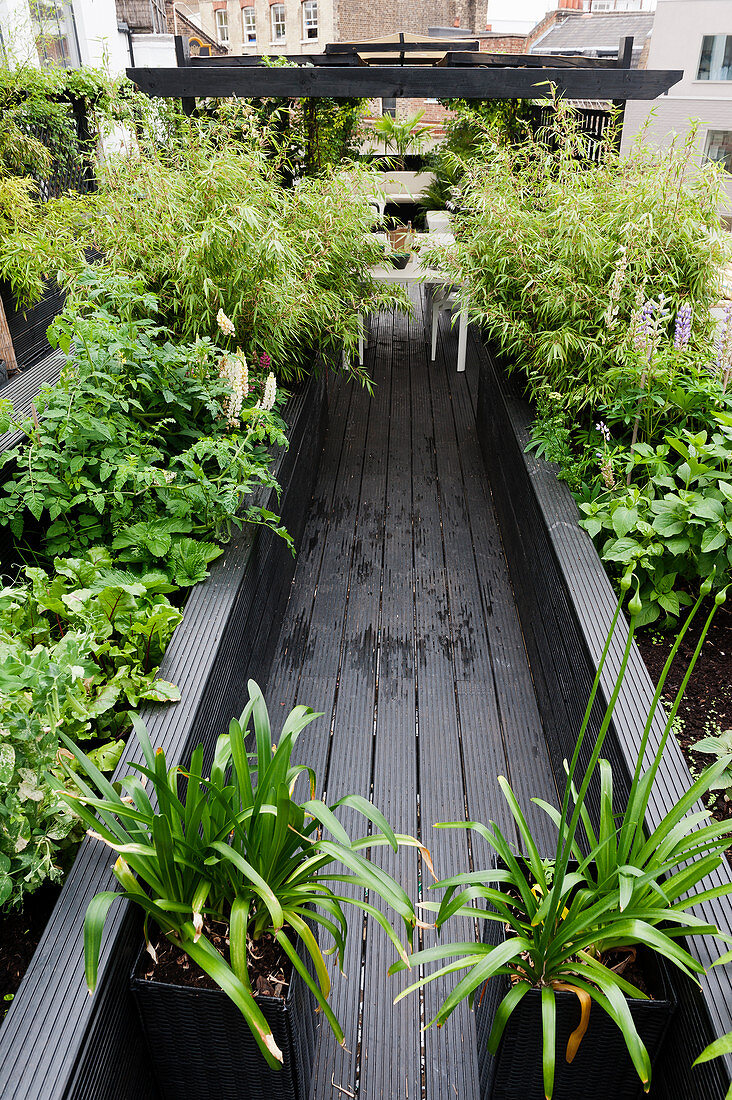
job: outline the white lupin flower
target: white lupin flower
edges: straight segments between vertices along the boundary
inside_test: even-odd
[[[270,372],[266,380],[262,402],[262,408],[268,412],[274,407],[277,391],[277,383],[274,373]]]
[[[263,411],[269,411],[274,407],[277,391],[277,382],[274,374],[270,371],[265,382],[263,396],[255,405],[255,409]]]
[[[235,336],[235,328],[232,321],[228,317],[221,308],[218,311],[216,319],[219,327],[223,334],[227,336]]]
[[[220,364],[220,376],[228,381],[232,391],[224,410],[228,427],[239,427],[238,419],[243,400],[249,394],[248,371],[248,364],[242,351],[238,350],[236,355],[223,357]]]

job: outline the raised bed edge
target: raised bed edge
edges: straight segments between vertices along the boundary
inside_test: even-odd
[[[533,417],[529,405],[515,393],[497,356],[482,361],[477,413],[477,425],[548,742],[555,769],[561,773],[562,761],[571,754],[614,609],[615,595],[590,537],[578,526],[579,512],[567,486],[556,478],[556,468],[526,449]],[[725,1100],[732,1060],[716,1061],[692,1070],[690,1065],[710,1040],[732,1029],[732,967],[714,967],[703,980],[703,997],[690,982],[680,981],[680,1004],[664,1048],[666,1055],[655,1068],[652,1096],[660,1100]],[[627,791],[647,711],[653,696],[653,686],[638,649],[634,645],[605,755],[612,761],[617,783],[624,779]],[[666,747],[647,814],[649,826],[655,824],[689,784],[689,770],[675,741],[671,738]],[[698,907],[695,912],[729,931],[731,901],[725,897]],[[601,687],[607,700],[621,657],[624,638],[618,633]],[[718,941],[691,941],[691,949],[707,968],[723,950]],[[725,862],[706,882],[711,886],[732,881],[729,865]],[[663,723],[656,721],[651,736],[651,751],[658,744]]]
[[[99,987],[90,998],[84,984],[82,930],[87,903],[96,892],[113,887],[110,852],[98,842],[84,841],[32,962],[0,1032],[0,1096],[8,1100],[157,1100],[157,1093],[128,984],[131,963],[139,940],[138,916],[121,906],[111,913],[102,949]],[[212,566],[211,576],[191,592],[183,619],[169,646],[159,673],[181,686],[182,701],[169,707],[149,707],[143,714],[154,744],[163,746],[170,762],[180,759],[211,732],[217,735],[242,708],[248,677],[263,679],[267,674],[294,568],[294,559],[284,541],[264,528],[243,533]],[[297,546],[302,535],[327,421],[326,385],[322,376],[311,380],[290,399],[284,414],[289,427],[290,448],[279,456],[275,472],[282,488],[279,511]],[[136,754],[130,743],[115,774],[125,774]],[[267,503],[273,510],[279,508],[273,493]]]

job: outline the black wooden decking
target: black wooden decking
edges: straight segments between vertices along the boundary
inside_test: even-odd
[[[556,800],[556,790],[475,427],[479,343],[471,336],[466,374],[456,374],[456,339],[444,321],[437,363],[430,364],[423,302],[414,294],[415,318],[386,313],[371,319],[367,363],[377,384],[373,398],[353,383],[336,382],[330,395],[330,427],[267,693],[274,727],[297,701],[326,713],[301,735],[299,756],[314,765],[329,803],[347,792],[369,793],[397,829],[421,837],[431,849],[438,877],[487,862],[487,850],[470,844],[463,831],[431,829],[436,820],[498,820],[513,837],[513,827],[495,778],[507,774],[528,813],[548,837],[546,818],[528,802],[532,795]],[[466,1009],[456,1011],[445,1029],[422,1032],[446,987],[391,1005],[404,980],[385,976],[395,953],[380,929],[370,921],[364,929],[355,911],[346,962],[347,980],[334,976],[333,1006],[346,1031],[347,1050],[341,1050],[325,1027],[321,1028],[313,1099],[472,1100],[478,1096],[473,1019]],[[410,848],[395,857],[379,849],[378,856],[415,898],[430,879]],[[453,927],[451,938],[469,938],[473,929]]]

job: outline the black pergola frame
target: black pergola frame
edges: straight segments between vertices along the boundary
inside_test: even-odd
[[[266,67],[259,56],[189,58],[186,41],[176,36],[177,68],[127,68],[127,76],[147,95],[191,99],[208,97],[388,98],[542,99],[557,94],[575,100],[654,100],[683,78],[683,70],[630,70],[630,39],[623,40],[617,62],[582,58],[560,58],[526,55],[499,55],[475,53],[474,42],[410,42],[403,40],[393,43],[352,43],[328,45],[324,54],[293,56],[294,67]],[[398,53],[401,64],[364,64],[361,53]],[[408,64],[407,54],[422,52],[439,54],[433,64]]]

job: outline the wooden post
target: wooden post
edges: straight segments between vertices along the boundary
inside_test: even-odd
[[[177,67],[187,67],[190,63],[190,44],[188,38],[178,34],[175,34],[174,38]],[[181,97],[181,106],[184,114],[190,116],[194,113],[196,105],[196,101],[195,97]]]
[[[626,36],[620,40],[618,54],[617,67],[623,69],[630,69],[632,61],[632,53],[634,40],[634,36]],[[613,105],[617,110],[617,119],[615,136],[616,148],[620,150],[622,138],[626,101],[617,99],[613,101]]]
[[[5,370],[9,373],[17,371],[18,367],[13,345],[12,339],[7,320],[1,295],[0,297],[0,358]]]

